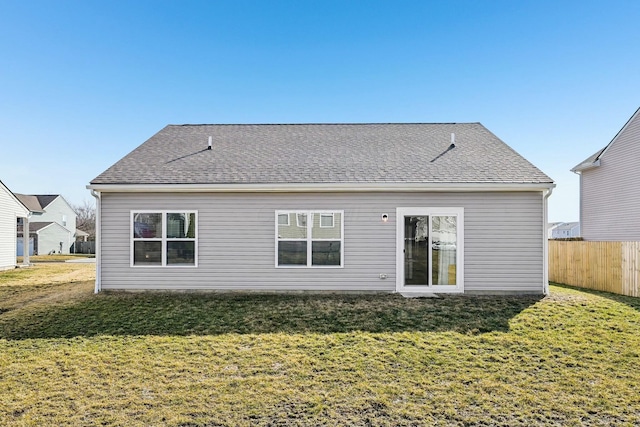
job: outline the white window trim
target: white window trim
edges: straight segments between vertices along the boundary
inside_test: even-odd
[[[276,210],[275,215],[275,255],[274,259],[275,267],[281,269],[285,268],[302,269],[312,268],[325,269],[329,269],[344,268],[344,210],[315,210]],[[279,241],[303,241],[307,242],[307,265],[278,265],[278,245]],[[307,214],[307,229],[306,238],[291,238],[281,239],[278,234],[278,215],[286,213],[289,214],[294,213],[298,219],[298,214]],[[312,238],[313,221],[312,214],[333,214],[337,213],[341,215],[340,228],[340,239],[330,238]],[[340,265],[312,265],[312,245],[313,241],[340,241]]]
[[[319,216],[319,227],[322,228],[334,228],[335,226],[334,214],[333,212],[331,213],[321,213]],[[331,219],[331,225],[325,226],[322,225],[322,219],[323,215],[325,217],[330,217]]]
[[[281,214],[277,216],[278,225],[289,226],[290,226],[290,215],[288,214]],[[285,224],[281,224],[279,223],[279,219],[280,215],[286,217],[286,222]]]
[[[447,293],[464,293],[464,207],[398,207],[396,210],[396,292],[422,292]],[[431,236],[431,216],[457,216],[457,244],[456,263],[457,267],[456,276],[456,285],[441,285],[419,286],[414,285],[408,286],[404,286],[404,217],[408,215],[420,215],[429,216],[429,233],[428,248],[432,247]],[[431,258],[429,259],[429,271],[432,271]]]
[[[135,268],[198,268],[198,239],[199,234],[198,225],[198,210],[181,210],[177,209],[167,210],[146,210],[130,210],[130,228],[129,232],[130,244],[130,267]],[[166,238],[167,226],[166,215],[169,213],[176,213],[195,214],[195,238]],[[156,214],[162,214],[162,224],[161,237],[151,238],[134,238],[134,216],[141,213]],[[134,262],[134,241],[161,241],[161,265],[136,265]],[[194,241],[194,264],[167,264],[167,242],[172,241]]]

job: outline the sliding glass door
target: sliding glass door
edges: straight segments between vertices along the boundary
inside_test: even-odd
[[[463,208],[399,208],[397,213],[398,267],[397,287],[399,291],[415,291],[428,290],[442,292],[461,292],[463,288],[462,275],[462,239],[463,233],[462,226]]]

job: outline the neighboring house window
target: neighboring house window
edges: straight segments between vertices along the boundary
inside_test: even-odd
[[[334,217],[333,213],[328,213],[330,214],[320,214],[320,227],[323,228],[330,228],[334,227]]]
[[[305,213],[298,213],[296,214],[297,226],[301,228],[306,228],[307,226],[307,214]]]
[[[289,226],[290,224],[289,218],[289,214],[279,214],[278,217],[278,225]]]
[[[131,266],[197,266],[197,212],[191,211],[181,212],[155,211],[136,211],[131,213],[131,228],[132,232],[131,251]]]
[[[280,267],[343,267],[343,211],[276,211],[276,253],[275,266]],[[289,216],[296,215],[296,227],[281,222],[281,216]]]
[[[62,225],[66,227],[67,225],[67,217],[66,215],[62,215]]]

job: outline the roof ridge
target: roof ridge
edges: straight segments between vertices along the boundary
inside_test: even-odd
[[[339,126],[378,125],[465,125],[474,124],[481,125],[481,122],[348,122],[344,123],[336,122],[328,122],[324,123],[318,122],[312,122],[308,123],[201,123],[199,124],[195,123],[191,124],[187,123],[183,124],[169,124],[165,126],[175,126],[179,127],[194,126]]]

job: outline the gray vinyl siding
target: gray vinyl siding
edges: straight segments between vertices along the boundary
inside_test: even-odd
[[[635,117],[617,137],[600,159],[600,166],[583,171],[581,175],[581,235],[585,240],[600,241],[640,241],[640,114]]]
[[[176,194],[158,193],[147,194],[103,193],[101,214],[102,258],[102,289],[197,289],[394,291],[396,276],[396,207],[464,207],[465,291],[504,291],[543,292],[543,243],[544,237],[543,200],[541,192],[504,192],[500,193],[361,193],[265,194],[193,193]],[[275,210],[344,210],[344,268],[275,268]],[[130,267],[130,210],[198,210],[198,267]],[[383,214],[390,215],[387,223],[380,220]],[[388,279],[379,279],[381,273],[387,274]]]

